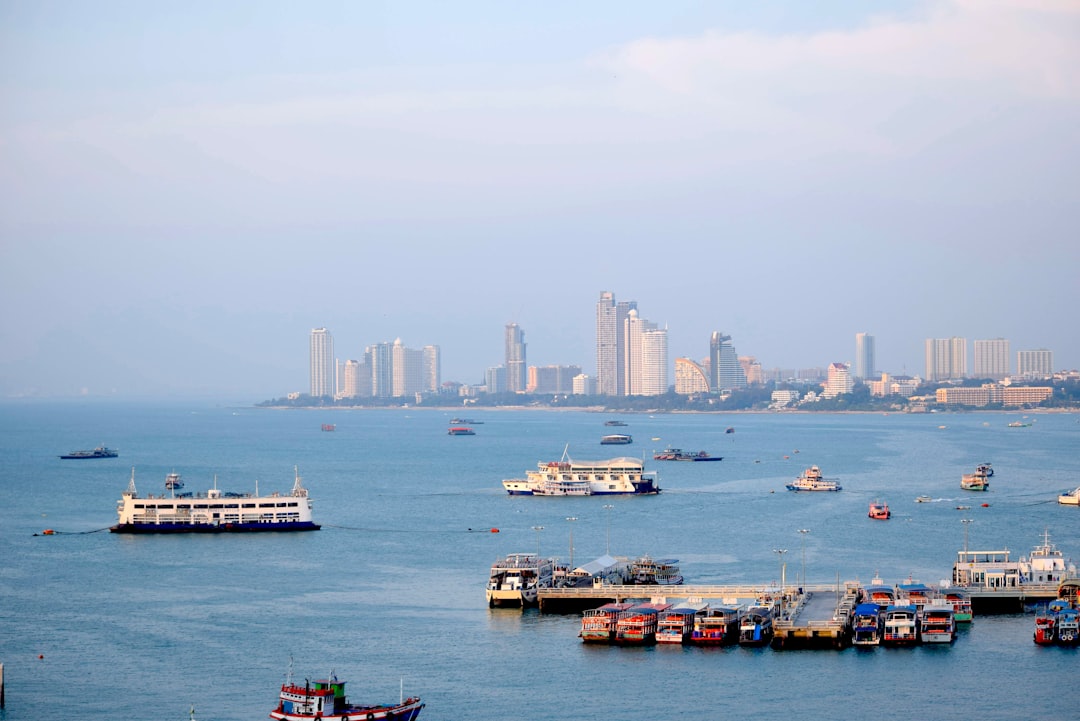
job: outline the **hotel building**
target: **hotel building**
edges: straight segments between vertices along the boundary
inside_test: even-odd
[[[613,293],[606,291],[601,294],[597,304],[596,315],[597,328],[596,333],[597,372],[596,377],[597,391],[598,395],[626,395],[625,382],[625,366],[626,362],[624,333],[626,320],[630,312],[637,309],[636,301],[616,301]]]
[[[926,339],[926,379],[930,381],[938,381],[966,378],[967,372],[966,338],[953,337],[946,339]]]
[[[1049,377],[1053,375],[1053,352],[1045,349],[1020,351],[1017,355],[1017,373],[1020,377],[1035,378]]]
[[[875,352],[875,337],[861,331],[855,335],[855,351],[854,378],[864,381],[874,376],[876,363]]]

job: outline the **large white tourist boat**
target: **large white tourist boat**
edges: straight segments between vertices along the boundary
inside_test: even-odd
[[[787,484],[786,488],[791,491],[840,491],[842,487],[837,481],[824,479],[818,466],[814,465],[807,469],[791,483]]]
[[[259,495],[257,486],[254,494],[225,492],[215,487],[203,493],[176,493],[183,486],[178,473],[169,473],[166,478],[167,493],[140,496],[135,487],[135,472],[133,467],[128,486],[117,505],[118,523],[109,530],[115,533],[191,533],[297,531],[317,530],[321,527],[312,521],[312,503],[296,468],[293,488],[287,495],[276,492],[263,496]]]
[[[573,461],[565,449],[561,461],[539,462],[537,469],[526,472],[526,478],[507,479],[501,483],[510,495],[567,496],[656,494],[660,491],[655,472],[645,472],[643,459],[623,457],[597,461]]]

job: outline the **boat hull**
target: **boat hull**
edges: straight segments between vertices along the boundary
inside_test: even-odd
[[[311,721],[315,719],[326,721],[416,721],[425,705],[418,699],[410,699],[401,704],[365,707],[354,707],[339,713],[323,714],[325,713],[313,714],[289,712],[279,708],[269,713],[269,718],[281,721]]]
[[[128,523],[113,525],[109,530],[113,533],[146,534],[207,533],[216,533],[277,532],[315,531],[321,529],[320,525],[310,522],[301,522],[293,523],[284,522],[280,523],[239,523],[205,524],[164,523],[156,524],[134,524]]]

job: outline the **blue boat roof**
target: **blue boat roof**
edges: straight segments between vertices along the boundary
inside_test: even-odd
[[[880,607],[878,604],[870,603],[862,603],[855,606],[854,613],[857,615],[864,615],[875,614],[880,611]]]

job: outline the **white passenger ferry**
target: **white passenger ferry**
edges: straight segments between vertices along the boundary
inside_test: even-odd
[[[572,461],[565,450],[561,461],[539,462],[537,470],[527,471],[525,479],[508,479],[501,482],[510,495],[564,496],[578,496],[624,494],[658,494],[660,490],[655,472],[645,472],[643,460],[629,457],[623,457],[599,461]]]
[[[179,474],[169,473],[165,482],[169,494],[139,496],[135,484],[135,472],[133,467],[129,484],[118,504],[118,523],[109,530],[115,533],[195,533],[317,530],[321,527],[312,521],[312,504],[297,468],[293,488],[288,494],[275,493],[259,496],[257,485],[255,494],[224,492],[214,487],[205,493],[176,493],[181,486]]]

